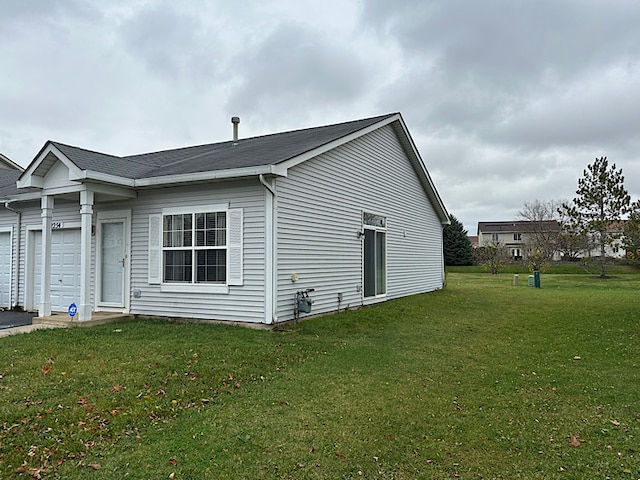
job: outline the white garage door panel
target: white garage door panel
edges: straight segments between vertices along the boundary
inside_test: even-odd
[[[6,308],[11,306],[11,297],[10,299],[11,285],[11,234],[8,232],[0,232],[0,307],[4,307]]]
[[[80,269],[81,265],[80,242],[80,230],[60,230],[52,232],[51,261],[51,311],[66,311],[71,303],[79,303],[80,289]],[[36,237],[35,250],[36,258],[34,274],[34,294],[35,306],[38,307],[40,302],[41,249],[42,241],[41,233],[37,232]]]

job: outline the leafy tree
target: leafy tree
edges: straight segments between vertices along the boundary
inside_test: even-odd
[[[519,217],[527,222],[525,227],[526,239],[526,244],[528,248],[527,259],[530,267],[534,270],[539,270],[544,266],[551,262],[556,253],[560,248],[561,229],[558,220],[558,209],[562,202],[554,200],[546,201],[541,201],[537,199],[530,203],[525,203],[522,210],[519,213]]]
[[[606,246],[615,244],[621,235],[615,232],[611,227],[620,222],[622,216],[628,212],[630,201],[630,197],[624,186],[624,177],[621,170],[616,170],[615,164],[609,165],[606,157],[598,158],[584,170],[583,175],[578,181],[577,197],[575,197],[570,205],[563,203],[562,208],[568,217],[568,229],[577,233],[590,236],[599,246],[600,254],[600,278],[606,277]]]
[[[450,215],[451,225],[445,225],[443,229],[443,244],[445,265],[450,266],[461,266],[472,265],[474,260],[473,256],[471,243],[468,237],[467,232],[455,216]]]
[[[631,264],[640,265],[640,200],[639,200],[630,205],[630,210],[629,217],[625,225],[623,235],[623,245],[626,250],[627,259]]]
[[[495,276],[503,266],[508,263],[510,259],[508,250],[506,246],[498,242],[495,242],[485,245],[479,248],[479,257],[482,265],[490,271]]]

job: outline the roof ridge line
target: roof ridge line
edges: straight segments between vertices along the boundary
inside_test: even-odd
[[[382,115],[367,118],[319,126],[292,130],[282,132],[278,132],[235,140],[227,140],[222,142],[218,142],[178,148],[145,153],[140,155],[153,155],[161,153],[171,152],[193,148],[199,148],[211,146],[222,146],[229,143],[229,147],[241,144],[250,140],[255,140],[295,133],[347,125],[352,123],[365,122],[373,120],[379,121],[397,114],[398,113],[392,113],[388,114]],[[148,173],[171,166],[177,165],[208,155],[210,150],[203,152],[180,159],[173,162],[164,164],[160,166],[155,165]],[[287,157],[281,160],[282,162],[294,157]],[[296,156],[306,153],[307,152],[302,152]]]
[[[241,138],[237,141],[229,140],[222,141],[174,148],[170,148],[163,150],[144,152],[125,156],[120,158],[125,158],[150,155],[181,150],[217,145],[222,145],[226,143],[240,143],[244,141],[264,138],[272,136],[282,135],[290,133],[299,132],[343,125],[351,123],[364,122],[370,120],[387,118],[399,113],[397,112],[385,114],[361,119],[334,123],[330,124],[291,130],[280,132],[275,132],[251,137]]]

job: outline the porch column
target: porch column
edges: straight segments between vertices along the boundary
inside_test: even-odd
[[[80,192],[81,234],[81,274],[80,297],[80,303],[78,306],[77,315],[79,321],[91,320],[91,247],[92,221],[94,198],[94,192],[84,190]]]
[[[39,310],[38,315],[44,317],[51,315],[51,299],[50,295],[51,279],[51,222],[54,205],[54,197],[44,195],[41,199],[42,238],[41,273],[41,290]]]

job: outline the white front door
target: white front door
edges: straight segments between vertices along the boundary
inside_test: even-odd
[[[98,306],[110,308],[123,309],[128,308],[128,273],[129,269],[128,234],[131,215],[126,212],[100,212],[97,227],[97,233],[98,270],[96,290]]]
[[[0,232],[0,307],[6,308],[11,307],[11,273],[12,269],[11,246],[11,232]]]

